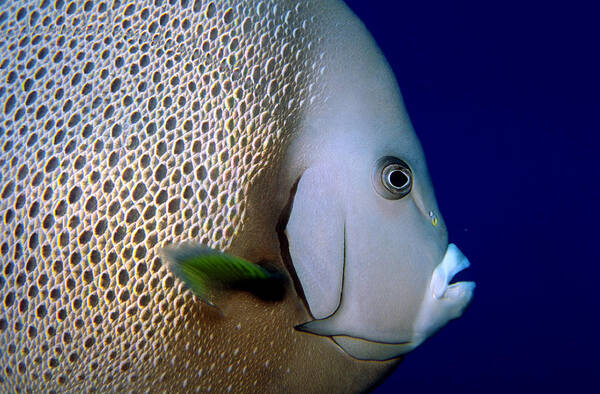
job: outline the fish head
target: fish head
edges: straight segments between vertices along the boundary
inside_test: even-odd
[[[469,265],[468,261],[456,246],[448,243],[447,229],[437,204],[422,148],[409,119],[393,73],[364,26],[346,11],[340,10],[342,20],[331,33],[325,47],[324,99],[306,115],[300,132],[289,148],[290,170],[286,176],[288,181],[297,178],[285,234],[289,245],[289,266],[314,320],[296,327],[303,331],[332,338],[345,352],[358,359],[385,360],[399,357],[415,348],[450,320],[459,316],[470,301],[475,286],[471,281],[449,285],[452,276]]]

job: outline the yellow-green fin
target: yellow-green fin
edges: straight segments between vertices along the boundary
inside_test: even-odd
[[[231,255],[200,245],[181,245],[165,247],[161,251],[162,258],[166,261],[171,272],[179,278],[203,301],[216,308],[215,299],[220,292],[230,290],[245,290],[258,293],[277,291],[281,291],[280,285],[273,287],[273,284],[280,284],[282,277],[278,272],[271,272],[256,264],[239,257]],[[273,294],[261,294],[265,298],[272,298]]]

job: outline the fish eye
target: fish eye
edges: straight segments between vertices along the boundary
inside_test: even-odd
[[[412,172],[409,166],[403,160],[390,156],[386,156],[377,161],[373,174],[373,185],[377,193],[386,199],[393,200],[400,199],[410,193],[412,186]]]

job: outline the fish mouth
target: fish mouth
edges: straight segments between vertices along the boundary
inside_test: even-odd
[[[437,299],[458,297],[468,289],[474,289],[476,283],[463,281],[459,282],[451,283],[452,279],[460,272],[466,269],[470,266],[470,262],[455,244],[449,244],[445,254],[441,262],[434,270],[432,277],[430,286],[433,297]]]

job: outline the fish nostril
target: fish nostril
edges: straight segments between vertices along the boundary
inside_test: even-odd
[[[434,211],[430,211],[429,214],[429,216],[431,220],[433,226],[436,227],[437,227],[438,223],[438,218]]]

